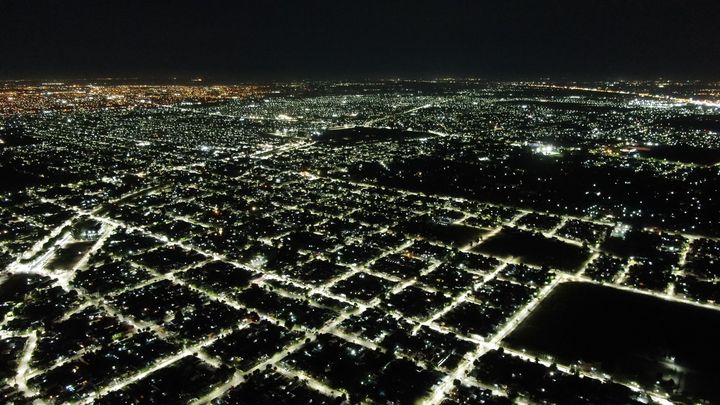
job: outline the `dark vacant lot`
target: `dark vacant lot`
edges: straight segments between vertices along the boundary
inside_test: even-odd
[[[671,127],[685,131],[690,130],[720,131],[720,115],[708,114],[706,115],[676,116],[665,120],[664,124]]]
[[[73,268],[92,247],[96,243],[93,241],[85,241],[81,242],[77,242],[71,243],[64,247],[59,249],[52,260],[49,264],[49,268],[64,270],[69,270]]]
[[[554,238],[548,238],[539,233],[530,232],[513,228],[505,228],[478,246],[474,250],[479,252],[501,257],[514,257],[524,263],[541,266],[547,266],[566,271],[574,271],[585,261],[589,258],[591,252],[578,246],[566,243]]]
[[[720,149],[712,149],[687,146],[663,146],[651,147],[649,150],[639,152],[641,156],[665,160],[687,163],[693,163],[703,165],[712,165],[720,162]]]
[[[430,240],[440,242],[458,247],[463,246],[477,239],[487,230],[460,224],[441,224],[428,221],[418,221],[416,222],[409,222],[401,225],[398,230]]]
[[[548,296],[539,308],[505,340],[507,346],[525,349],[535,354],[550,354],[562,364],[574,364],[579,361],[590,364],[615,377],[635,381],[648,388],[663,379],[676,387],[680,401],[704,399],[716,404],[720,399],[720,375],[717,371],[720,355],[717,345],[720,340],[720,311],[672,302],[646,295],[586,283],[567,283],[559,286]]]
[[[398,140],[415,139],[419,138],[434,137],[435,135],[425,132],[399,130],[399,129],[378,128],[364,127],[351,127],[353,128],[334,129],[328,130],[316,137],[317,141],[324,144],[340,146]]]

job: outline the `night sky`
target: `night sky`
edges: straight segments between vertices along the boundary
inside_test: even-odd
[[[197,76],[234,81],[289,79],[468,76],[487,78],[571,78],[584,79],[647,78],[720,78],[720,0],[479,0],[397,1],[393,0],[331,1],[278,0],[232,1],[205,0],[196,2],[111,0],[0,0],[0,78],[82,78],[112,76],[138,77]]]

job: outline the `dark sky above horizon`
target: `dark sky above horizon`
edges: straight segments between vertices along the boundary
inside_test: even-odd
[[[465,76],[496,78],[655,78],[660,76],[683,78],[720,78],[720,0],[434,0],[370,0],[358,1],[336,0],[175,1],[97,0],[0,0],[0,78],[71,78],[117,76],[134,77],[201,76],[231,80],[327,78]]]

